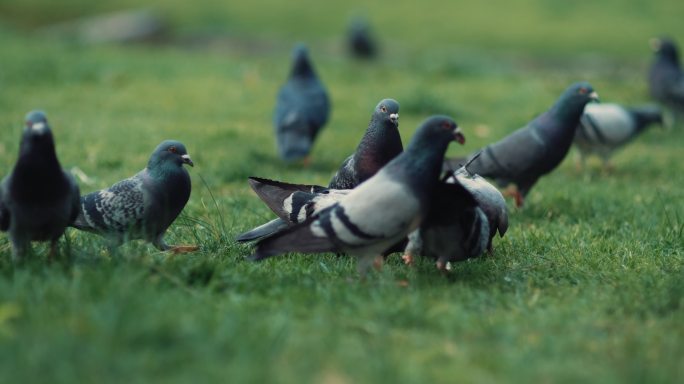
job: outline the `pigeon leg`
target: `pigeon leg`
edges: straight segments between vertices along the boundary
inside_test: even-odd
[[[381,255],[377,255],[379,256],[375,256],[373,260],[373,268],[377,271],[381,271],[384,263],[384,257]]]
[[[403,260],[405,265],[407,265],[412,266],[414,263],[413,255],[411,253],[407,252],[405,252],[403,256],[402,254],[402,258]]]
[[[524,197],[518,189],[517,187],[513,186],[511,186],[504,191],[502,195],[506,197],[513,197],[515,201],[516,207],[521,208],[524,204]]]
[[[422,253],[422,240],[420,234],[420,228],[408,234],[408,243],[404,251],[404,255],[402,255],[402,259],[406,265],[413,265],[414,259],[414,255]]]
[[[305,168],[308,168],[311,164],[312,162],[311,157],[312,156],[308,155],[303,159],[302,163]]]
[[[371,254],[370,255],[366,254],[367,255],[361,255],[357,263],[357,270],[363,280],[366,276],[369,269],[376,264],[377,255]]]
[[[22,260],[22,259],[26,254],[27,250],[30,245],[27,241],[13,234],[10,235],[10,240],[12,244],[12,258],[14,262],[18,262]]]

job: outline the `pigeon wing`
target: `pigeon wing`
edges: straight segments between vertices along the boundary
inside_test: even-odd
[[[121,181],[107,189],[91,193],[81,198],[81,216],[77,220],[77,224],[81,223],[83,218],[90,228],[106,232],[125,232],[141,225],[145,210],[142,175],[140,173],[135,176]]]

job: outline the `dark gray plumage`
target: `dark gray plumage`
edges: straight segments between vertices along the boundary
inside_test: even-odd
[[[177,141],[167,140],[158,145],[150,157],[147,167],[132,177],[121,181],[106,189],[90,193],[81,198],[80,213],[73,226],[79,229],[100,234],[108,239],[112,245],[116,246],[127,240],[142,239],[152,242],[154,246],[163,251],[185,252],[197,250],[197,246],[169,246],[164,241],[164,235],[167,229],[180,213],[188,201],[191,191],[191,179],[183,164],[194,165],[183,144]]]
[[[648,79],[651,96],[656,100],[680,114],[684,114],[684,73],[682,70],[678,51],[675,42],[668,38],[651,39],[651,46],[655,53],[655,58],[650,68]]]
[[[591,85],[585,82],[579,82],[568,87],[550,109],[534,119],[530,123],[495,143],[489,145],[484,148],[481,155],[469,166],[470,171],[485,177],[494,178],[500,186],[505,186],[511,183],[517,186],[515,194],[517,206],[523,206],[524,198],[540,177],[550,172],[558,166],[566,155],[572,143],[576,128],[585,106],[590,100],[594,100],[598,98]],[[462,159],[447,162],[450,163],[460,163]]]
[[[362,182],[373,176],[380,169],[404,150],[398,129],[399,105],[394,99],[385,99],[380,101],[375,108],[366,131],[354,153],[346,159],[329,183],[329,188],[340,189],[352,189]]]
[[[471,193],[454,178],[451,182],[441,181],[434,191],[431,200],[431,207],[420,228],[409,235],[409,242],[405,250],[404,259],[408,264],[414,254],[420,254],[435,260],[439,269],[445,269],[449,262],[461,261],[480,256],[487,248],[490,238],[490,229],[487,217]]]
[[[587,104],[574,137],[574,143],[580,151],[582,163],[589,154],[596,154],[602,158],[604,166],[608,165],[609,159],[615,150],[623,146],[635,138],[654,123],[663,124],[663,118],[662,111],[656,106],[627,107],[616,104]]]
[[[414,136],[406,151],[393,160],[372,177],[354,189],[340,201],[312,216],[304,222],[281,231],[259,242],[251,259],[259,260],[287,252],[303,252],[307,253],[332,251],[352,254],[360,257],[359,268],[363,274],[373,261],[385,251],[419,226],[430,205],[430,197],[437,185],[444,153],[449,143],[461,134],[455,122],[446,116],[433,116],[424,122]]]
[[[330,111],[330,102],[325,88],[316,75],[312,64],[308,56],[308,51],[304,45],[298,44],[294,50],[292,68],[288,80],[281,88],[278,94],[273,122],[277,139],[277,146],[280,157],[286,161],[295,161],[306,157],[310,152],[317,135],[328,119]]]
[[[79,189],[72,176],[61,168],[55,149],[53,136],[46,117],[42,111],[32,111],[26,115],[26,123],[22,136],[18,160],[11,174],[4,178],[0,186],[0,230],[8,231],[14,259],[22,258],[29,250],[31,241],[51,241],[50,258],[55,254],[58,238],[63,234],[65,229],[78,215]]]
[[[372,59],[376,57],[378,53],[378,45],[371,31],[369,23],[364,18],[355,18],[350,22],[347,34],[347,48],[352,57],[363,59]]]

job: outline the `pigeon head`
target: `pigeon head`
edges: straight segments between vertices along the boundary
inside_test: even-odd
[[[159,144],[152,154],[148,163],[148,169],[154,170],[155,169],[169,169],[169,167],[182,168],[183,163],[194,167],[194,164],[189,156],[185,147],[182,143],[172,140],[167,140]]]
[[[443,154],[451,141],[456,141],[461,144],[465,144],[465,137],[455,121],[448,116],[440,115],[436,115],[425,120],[414,135],[407,149],[411,150],[427,148],[433,148],[433,150]]]
[[[392,99],[382,99],[376,107],[374,113],[374,119],[383,122],[388,121],[396,127],[398,126],[399,112],[399,103]]]
[[[598,101],[598,95],[589,83],[585,82],[578,82],[569,86],[561,95],[557,101],[553,109],[562,116],[567,116],[568,118],[575,119],[579,117],[583,111],[586,104],[591,101]]]
[[[659,38],[654,38],[650,40],[650,44],[652,49],[658,57],[665,59],[669,62],[679,65],[679,58],[678,51],[676,45],[673,40],[665,37]]]
[[[293,65],[292,69],[291,76],[309,76],[314,74],[314,71],[309,59],[307,47],[302,43],[298,43],[295,47],[293,51]]]
[[[20,152],[24,153],[33,152],[50,152],[54,153],[54,140],[45,114],[43,111],[35,110],[28,113],[25,118],[25,125],[22,137]]]

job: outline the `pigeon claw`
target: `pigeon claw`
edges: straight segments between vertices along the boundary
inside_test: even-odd
[[[195,245],[178,245],[176,246],[172,246],[168,251],[174,254],[179,254],[195,252],[195,251],[199,250],[199,246]]]
[[[402,260],[403,260],[405,265],[409,265],[410,266],[414,264],[413,255],[407,252],[402,255]]]

